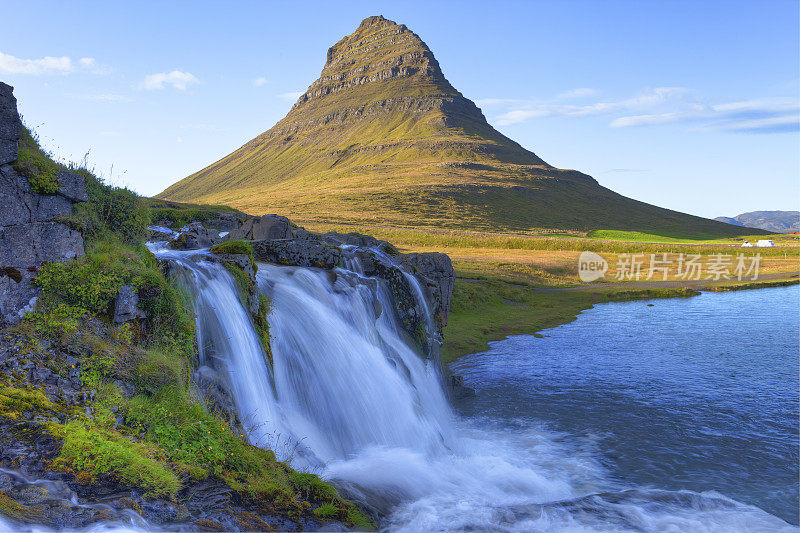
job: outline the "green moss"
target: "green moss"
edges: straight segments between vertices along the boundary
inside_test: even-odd
[[[245,254],[252,257],[254,253],[253,245],[249,242],[240,240],[234,240],[230,241],[226,241],[215,245],[209,250],[213,253],[222,254]]]
[[[156,348],[150,348],[139,362],[138,366],[133,374],[133,380],[139,389],[153,394],[157,393],[166,387],[180,389],[188,382],[189,376],[186,359],[168,350]]]
[[[376,525],[369,517],[354,506],[352,506],[347,510],[346,521],[357,531],[372,531],[376,529]]]
[[[13,385],[9,384],[0,385],[0,416],[8,419],[17,420],[22,419],[25,413],[65,413],[64,408],[53,403],[42,390],[26,384]]]
[[[38,306],[36,311],[27,314],[24,318],[24,322],[39,332],[41,335],[50,339],[59,338],[77,331],[80,325],[82,318],[88,314],[87,310],[80,307],[58,303],[51,307],[43,305]]]
[[[238,266],[229,262],[225,262],[224,266],[233,277],[236,283],[239,293],[240,300],[246,307],[250,292],[253,287],[253,280]]]
[[[8,491],[4,490],[0,490],[0,516],[4,516],[16,520],[26,522],[36,521],[42,517],[42,513],[40,509],[20,503],[13,499]]]
[[[149,496],[174,496],[180,488],[181,484],[177,476],[163,462],[163,451],[154,445],[131,441],[115,431],[90,425],[81,421],[72,421],[64,427],[64,441],[59,455],[53,463],[54,469],[75,474],[78,481],[85,484],[95,484],[107,478],[141,489]]]
[[[270,367],[272,365],[273,361],[271,349],[271,339],[269,321],[269,316],[272,310],[272,303],[270,299],[262,294],[259,293],[259,312],[255,318],[254,323],[264,351],[268,358]]]
[[[51,156],[40,147],[38,140],[27,127],[24,127],[18,146],[18,159],[11,164],[17,172],[28,180],[32,192],[42,194],[54,194],[60,191],[60,185],[56,177],[65,167],[54,162]]]

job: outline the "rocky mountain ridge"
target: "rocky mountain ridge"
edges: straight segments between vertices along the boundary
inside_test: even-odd
[[[716,217],[715,220],[729,224],[744,227],[755,228],[777,233],[795,232],[800,231],[800,211],[754,211],[741,214],[734,217]]]
[[[741,230],[712,221],[660,208],[620,196],[581,172],[554,168],[534,153],[492,128],[479,108],[451,85],[430,48],[410,29],[378,15],[364,19],[355,31],[330,47],[320,76],[305,91],[282,120],[229,155],[166,189],[158,197],[174,201],[225,204],[253,214],[278,211],[303,224],[391,225],[497,231],[528,231],[544,228],[577,229],[618,229],[736,234]]]

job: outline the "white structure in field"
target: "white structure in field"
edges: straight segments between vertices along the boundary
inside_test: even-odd
[[[748,241],[744,241],[744,243],[740,246],[743,247],[753,247],[753,244]]]
[[[775,245],[773,241],[771,240],[759,240],[756,245],[758,247],[774,247]]]

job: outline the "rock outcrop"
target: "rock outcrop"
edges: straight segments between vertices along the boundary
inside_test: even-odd
[[[429,301],[432,305],[431,311],[435,322],[440,331],[447,325],[450,308],[450,301],[454,287],[455,275],[449,256],[443,253],[433,252],[426,253],[414,253],[402,255],[401,261],[422,283]]]
[[[292,227],[288,218],[272,214],[247,219],[240,227],[232,231],[230,237],[232,239],[236,239],[256,241],[267,239],[271,240],[278,239],[287,239],[292,237]]]
[[[38,194],[33,192],[27,179],[16,172],[12,165],[17,160],[19,143],[22,127],[11,87],[0,81],[0,207],[0,288],[0,325],[17,324],[22,316],[35,305],[38,289],[30,284],[39,267],[45,262],[64,261],[84,256],[84,244],[82,234],[57,220],[70,216],[73,203],[88,201],[83,177],[63,170],[56,176],[59,186],[59,192],[55,194]]]
[[[218,230],[206,227],[200,222],[192,222],[183,227],[175,239],[169,243],[170,247],[177,249],[185,249],[190,250],[195,249],[208,248],[223,241],[224,239]]]
[[[251,240],[256,260],[282,265],[329,269],[338,267],[353,266],[348,261],[356,260],[363,275],[384,280],[389,288],[398,317],[404,330],[426,355],[435,356],[430,336],[440,335],[447,322],[455,275],[449,257],[440,253],[424,253],[402,254],[391,244],[373,237],[356,233],[343,234],[334,232],[319,235],[295,226],[285,217],[274,215],[267,215],[245,220],[239,229],[232,231],[230,239]],[[416,278],[429,308],[435,331],[428,331],[427,320],[409,276]],[[229,259],[219,255],[219,260],[224,262]]]

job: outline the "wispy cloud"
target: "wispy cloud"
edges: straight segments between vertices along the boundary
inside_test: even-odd
[[[261,87],[268,84],[269,80],[265,77],[262,76],[257,78],[253,81],[253,85],[256,87]]]
[[[288,101],[295,101],[305,93],[302,91],[294,91],[290,92],[281,93],[277,95],[280,99]]]
[[[107,72],[108,69],[100,67],[94,58],[88,57],[80,58],[76,61],[67,56],[56,57],[51,56],[35,59],[24,59],[0,52],[0,72],[8,74],[45,75],[59,74],[63,75],[78,72],[94,73],[98,74]]]
[[[178,90],[185,90],[189,85],[199,83],[199,80],[191,73],[176,69],[167,73],[158,73],[146,75],[144,79],[139,86],[141,89],[150,90],[158,90],[166,88],[170,86]]]
[[[598,95],[598,91],[594,89],[590,88],[576,88],[561,93],[556,96],[556,100],[569,100],[587,98],[592,97]]]
[[[684,87],[659,87],[644,90],[630,98],[582,103],[567,103],[563,100],[590,98],[598,93],[591,89],[576,89],[562,93],[547,101],[528,101],[504,99],[488,99],[480,101],[483,105],[504,111],[494,117],[494,122],[500,126],[511,125],[542,117],[609,117],[609,126],[613,128],[643,127],[670,124],[687,124],[697,129],[751,133],[774,133],[800,130],[800,106],[795,98],[764,98],[709,104],[702,101]]]

